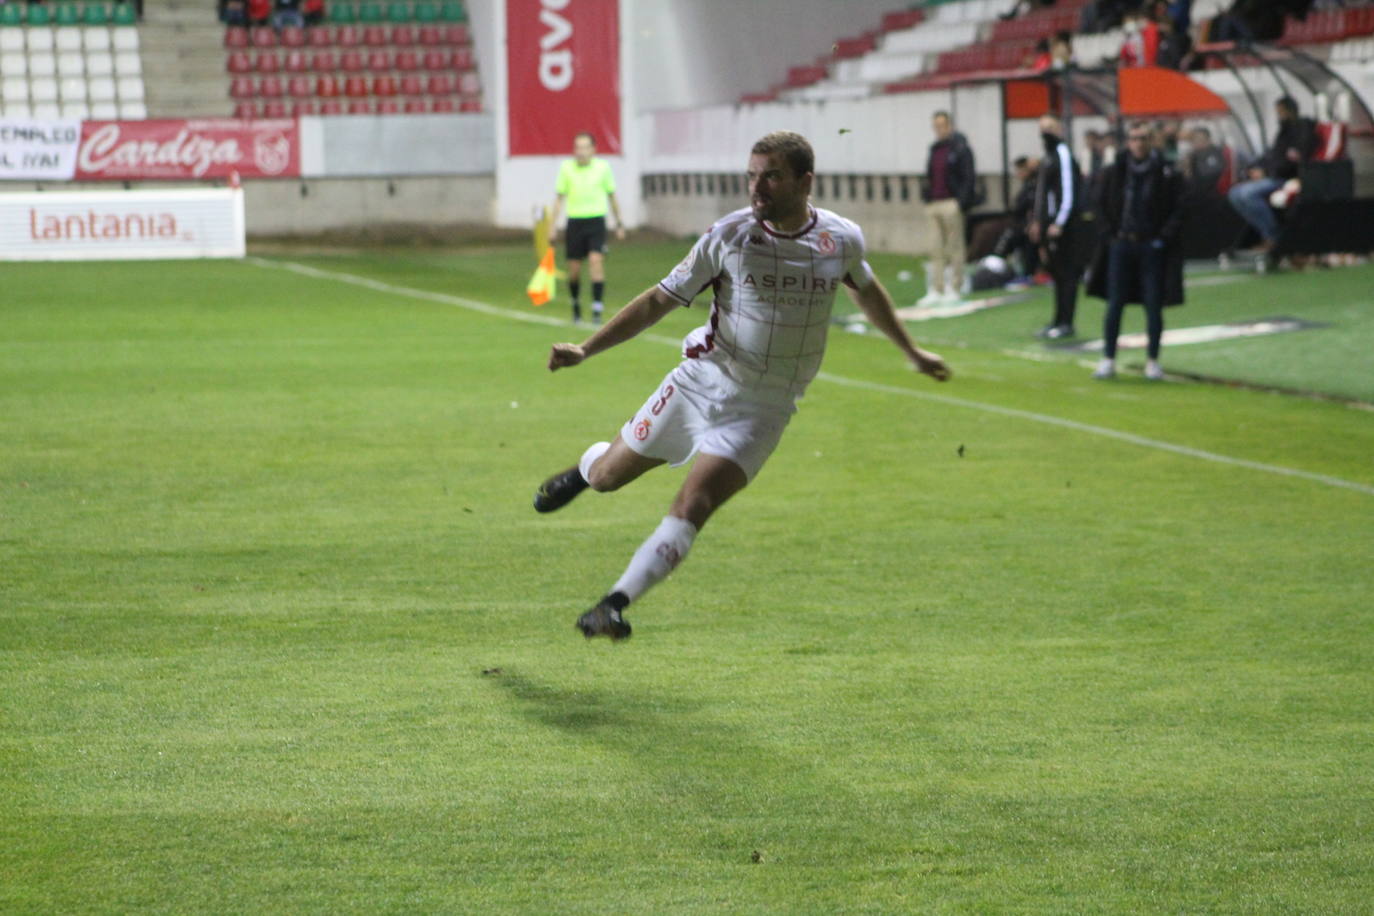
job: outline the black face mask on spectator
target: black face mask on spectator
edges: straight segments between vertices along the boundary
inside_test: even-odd
[[[1041,135],[1045,148],[1049,152],[1053,152],[1062,140],[1057,135],[1047,132],[1042,132]]]

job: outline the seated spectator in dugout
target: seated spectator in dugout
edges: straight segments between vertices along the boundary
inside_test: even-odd
[[[1213,143],[1210,130],[1203,125],[1192,129],[1189,135],[1190,151],[1179,160],[1184,177],[1185,197],[1191,203],[1219,197],[1223,192],[1223,178],[1227,175],[1228,164],[1224,149]]]
[[[1316,125],[1312,119],[1300,116],[1296,100],[1286,96],[1276,102],[1279,131],[1271,148],[1248,168],[1248,180],[1234,185],[1227,194],[1231,205],[1260,236],[1260,249],[1267,254],[1275,246],[1280,230],[1279,221],[1269,202],[1269,196],[1287,181],[1297,177],[1301,165],[1310,159],[1317,145]]]

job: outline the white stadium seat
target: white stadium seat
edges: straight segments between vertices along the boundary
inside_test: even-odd
[[[16,78],[4,78],[0,83],[0,97],[8,104],[12,102],[27,102],[29,97],[29,81],[21,77]]]
[[[65,77],[61,79],[59,85],[61,98],[64,104],[73,101],[79,101],[84,102],[87,96],[87,84],[84,77]]]
[[[26,102],[4,103],[3,110],[5,115],[14,118],[28,118],[32,116],[32,110]]]
[[[119,114],[118,107],[112,102],[103,102],[95,103],[93,102],[90,108],[90,114],[92,118],[102,120],[115,120],[119,118]]]
[[[6,54],[0,57],[0,77],[23,77],[27,75],[27,58],[21,54]]]
[[[87,80],[87,90],[89,98],[92,103],[99,102],[112,102],[116,97],[116,90],[115,81],[109,77],[93,77]]]
[[[32,105],[32,117],[37,120],[53,120],[61,117],[61,111],[57,104],[50,102],[45,102]]]
[[[121,75],[138,75],[142,72],[140,56],[135,52],[124,51],[116,54],[114,58],[115,72]]]
[[[55,102],[58,95],[58,85],[55,79],[45,77],[30,79],[28,86],[28,92],[33,102]]]
[[[26,45],[30,52],[37,50],[52,52],[54,46],[53,30],[46,27],[31,27],[25,30],[25,39]]]
[[[111,46],[110,31],[104,27],[92,26],[83,29],[83,46],[86,51],[108,51]]]
[[[57,55],[57,67],[58,73],[64,76],[74,76],[83,74],[85,69],[84,64],[84,56],[78,52],[62,52]]]
[[[142,101],[144,97],[144,84],[142,78],[134,75],[133,77],[121,77],[117,79],[117,93],[120,101]]]
[[[60,27],[55,30],[55,44],[58,51],[80,51],[82,46],[82,33],[80,27],[71,26],[69,27]]]
[[[12,52],[21,50],[25,47],[24,40],[24,31],[16,28],[8,28],[6,29],[0,29],[0,52]]]
[[[31,76],[54,76],[56,72],[56,57],[50,52],[31,52],[28,56],[28,71]]]
[[[139,47],[139,38],[137,28],[117,28],[113,35],[113,46],[116,50],[125,51],[137,51]]]
[[[64,102],[60,107],[61,117],[68,119],[84,119],[90,116],[90,110],[88,106],[85,102]]]
[[[107,52],[88,52],[86,56],[86,71],[89,75],[98,76],[108,76],[114,73],[114,63],[112,55]]]
[[[121,102],[119,106],[120,117],[125,119],[136,120],[141,120],[147,118],[147,111],[143,102],[139,101],[135,102]]]

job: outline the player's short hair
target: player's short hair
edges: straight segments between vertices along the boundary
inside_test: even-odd
[[[593,134],[587,131],[578,132],[574,137],[574,142],[579,139],[585,137],[593,146],[597,145]]]
[[[814,172],[814,151],[806,138],[797,133],[789,131],[774,131],[759,139],[751,149],[751,155],[770,155],[776,153],[781,154],[796,176],[800,176]]]
[[[947,121],[952,121],[951,117],[948,111],[944,110],[937,110],[932,116],[932,120],[939,118],[943,118]]]
[[[1285,95],[1277,100],[1276,106],[1283,109],[1290,114],[1294,115],[1298,114],[1298,105],[1295,99],[1290,96]]]

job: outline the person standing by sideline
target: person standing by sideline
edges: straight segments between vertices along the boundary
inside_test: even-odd
[[[592,290],[592,316],[594,323],[600,323],[604,307],[605,277],[604,262],[606,235],[606,215],[608,207],[615,217],[617,241],[625,238],[624,226],[615,193],[616,185],[609,164],[595,156],[595,141],[590,133],[583,132],[574,137],[574,156],[561,164],[558,176],[549,236],[550,245],[556,241],[558,218],[566,200],[567,210],[565,250],[567,262],[567,276],[574,324],[581,320],[580,284],[582,261],[588,259]]]
[[[593,443],[574,465],[546,479],[535,494],[534,509],[544,513],[560,510],[586,489],[613,492],[661,464],[692,465],[666,517],[634,553],[623,575],[575,625],[586,637],[605,636],[619,642],[632,634],[624,609],[684,561],[698,533],[715,511],[753,480],[778,443],[800,399],[819,370],[824,355],[834,299],[842,288],[917,370],[942,382],[952,373],[940,357],[915,345],[894,313],[891,299],[866,260],[863,234],[856,223],[811,204],[815,152],[800,134],[781,131],[766,135],[752,146],[747,171],[750,205],[720,218],[664,280],[644,291],[581,344],[554,343],[547,360],[550,371],[570,368],[629,340],[709,290],[709,316],[683,341],[683,358],[613,440]]]
[[[1108,300],[1104,324],[1103,357],[1092,377],[1099,380],[1112,379],[1116,373],[1115,360],[1122,312],[1127,302],[1140,302],[1145,307],[1148,343],[1145,378],[1156,381],[1165,378],[1159,360],[1163,328],[1163,306],[1183,303],[1182,252],[1178,242],[1183,220],[1183,183],[1177,171],[1154,146],[1151,128],[1138,123],[1128,131],[1128,152],[1105,171],[1100,213],[1103,237],[1088,286],[1088,294]]]
[[[936,139],[930,147],[926,171],[928,180],[922,194],[933,241],[933,248],[927,271],[927,292],[917,304],[925,306],[958,302],[962,295],[965,267],[965,231],[964,212],[973,206],[976,190],[976,174],[973,154],[964,136],[954,130],[950,116],[946,111],[938,111],[931,120]],[[946,264],[952,268],[952,277],[947,286]]]
[[[1080,270],[1077,242],[1078,217],[1083,205],[1083,174],[1063,137],[1063,124],[1053,114],[1040,117],[1039,124],[1046,154],[1042,161],[1037,184],[1035,213],[1029,231],[1032,241],[1044,249],[1044,261],[1053,279],[1055,308],[1052,321],[1039,332],[1040,337],[1059,339],[1075,336],[1074,321]]]

